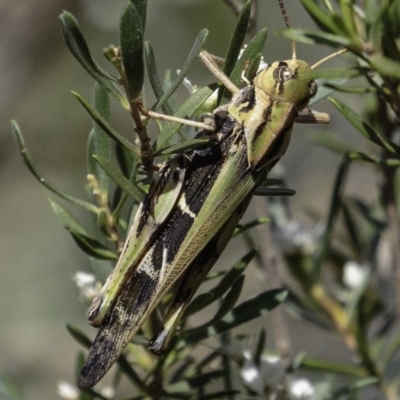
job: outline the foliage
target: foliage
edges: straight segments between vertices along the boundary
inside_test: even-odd
[[[396,192],[398,179],[396,167],[400,165],[400,148],[396,141],[399,131],[400,103],[400,0],[366,0],[359,5],[349,0],[300,0],[320,31],[289,29],[280,32],[286,37],[311,44],[322,44],[348,50],[350,66],[344,69],[317,72],[326,88],[317,101],[335,91],[359,96],[361,101],[372,104],[361,116],[340,100],[329,97],[330,101],[367,140],[370,152],[360,151],[327,135],[320,135],[316,141],[342,156],[332,194],[328,216],[321,231],[309,229],[290,219],[287,201],[271,200],[269,207],[272,231],[278,243],[285,243],[281,250],[287,270],[298,285],[296,290],[290,286],[285,304],[291,312],[338,336],[356,358],[352,365],[311,358],[306,354],[290,355],[278,343],[279,358],[268,356],[265,346],[265,332],[259,332],[256,349],[234,352],[228,345],[232,328],[259,316],[284,300],[287,292],[279,289],[265,292],[236,306],[244,280],[243,272],[252,259],[265,260],[264,254],[253,249],[226,272],[213,288],[193,300],[167,354],[160,358],[151,357],[145,349],[154,329],[152,320],[119,360],[113,383],[113,391],[117,390],[122,375],[128,378],[135,390],[130,399],[162,398],[187,399],[234,399],[239,392],[250,398],[310,398],[315,399],[364,398],[365,388],[374,385],[386,399],[399,399],[395,366],[399,361],[399,322],[396,312],[400,307],[399,199]],[[93,58],[76,19],[66,11],[60,17],[64,39],[72,54],[96,81],[91,103],[78,93],[73,93],[94,121],[88,137],[87,154],[89,200],[80,200],[62,192],[39,173],[29,157],[18,125],[14,121],[12,125],[17,145],[25,163],[34,176],[56,196],[91,213],[94,221],[92,231],[88,231],[69,210],[55,200],[50,198],[52,210],[79,247],[90,257],[97,280],[103,283],[122,247],[132,213],[145,194],[151,177],[155,157],[191,151],[210,145],[207,141],[189,139],[189,131],[178,122],[157,123],[157,139],[152,142],[148,133],[150,120],[143,112],[141,94],[146,70],[157,101],[145,109],[186,118],[196,116],[199,110],[212,111],[216,105],[211,96],[217,85],[198,89],[174,112],[171,99],[198,57],[207,36],[206,29],[200,32],[177,78],[166,88],[159,77],[151,44],[142,40],[145,35],[146,0],[129,0],[122,13],[120,25],[120,47],[110,46],[103,53],[115,68],[117,77],[101,69]],[[247,59],[259,61],[266,36],[266,30],[262,30],[250,41],[243,55],[239,56],[250,16],[251,1],[245,2],[225,58],[224,70],[238,86]],[[372,166],[383,180],[377,188],[378,201],[369,204],[355,196],[346,196],[344,187],[349,170],[356,163]],[[133,119],[138,140],[130,141],[111,126],[109,95],[115,98]],[[219,300],[221,305],[215,316],[202,326],[187,328],[187,318]],[[221,333],[219,347],[200,360],[192,356],[192,348],[201,341]],[[315,381],[298,394],[294,389],[300,383],[292,375],[302,376],[304,369],[317,372]],[[254,241],[247,229],[267,222],[261,219],[237,230],[251,246]],[[115,398],[96,389],[80,393],[80,399]],[[85,348],[92,342],[77,328],[69,326],[69,332]],[[382,273],[386,255],[381,250],[383,245],[390,248],[390,272]],[[288,190],[277,192],[262,186],[260,194],[294,194]],[[223,388],[214,392],[208,385],[218,380]],[[216,101],[226,101],[227,93],[221,88]],[[235,364],[239,369],[242,384],[237,383]],[[78,370],[82,365],[82,355],[78,355]],[[165,310],[167,300],[160,305],[160,312]],[[214,273],[208,280],[221,277]]]

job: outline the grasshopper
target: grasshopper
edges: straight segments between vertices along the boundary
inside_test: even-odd
[[[293,59],[275,62],[262,69],[248,85],[241,89],[236,88],[215,64],[210,56],[204,50],[200,56],[210,69],[234,95],[229,103],[216,109],[209,117],[210,123],[195,136],[213,138],[215,145],[209,148],[173,157],[162,166],[150,186],[148,194],[140,205],[116,267],[91,305],[87,313],[90,324],[99,328],[78,381],[78,388],[85,389],[92,387],[104,376],[174,283],[180,278],[171,306],[158,333],[150,342],[150,350],[156,354],[162,354],[167,348],[173,333],[195,292],[228,243],[238,222],[247,208],[256,188],[266,179],[268,173],[284,154],[289,144],[292,129],[295,122],[328,122],[326,115],[300,114],[317,91],[317,86],[311,76],[312,67],[303,61],[296,59],[294,43]]]

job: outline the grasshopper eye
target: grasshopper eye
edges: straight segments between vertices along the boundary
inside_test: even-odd
[[[279,62],[277,67],[273,70],[273,76],[274,80],[278,83],[282,83],[287,81],[295,77],[296,73],[293,69],[289,68],[288,64],[285,62],[280,61],[282,62]]]
[[[311,98],[315,96],[318,90],[318,88],[317,83],[313,80],[312,80],[309,85],[309,89],[310,97]]]

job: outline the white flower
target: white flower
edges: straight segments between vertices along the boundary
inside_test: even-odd
[[[240,370],[240,374],[244,384],[253,391],[261,395],[263,394],[263,382],[258,369],[256,365],[254,364],[252,355],[250,351],[247,350],[243,352],[244,362],[242,367]]]
[[[183,80],[184,87],[185,86],[188,90],[190,94],[192,94],[197,91],[197,86],[192,84],[190,80],[189,79],[185,77]],[[178,69],[177,72],[176,70],[178,77],[182,71]]]
[[[285,376],[285,368],[280,358],[276,355],[262,355],[260,362],[260,370],[263,382],[263,383],[271,388],[275,388],[284,382]]]
[[[78,272],[74,275],[73,279],[80,291],[83,302],[90,303],[93,299],[99,292],[99,286],[94,275],[88,273],[82,272]]]
[[[114,398],[115,394],[115,389],[110,386],[104,386],[100,391],[100,392],[104,397],[109,398]]]
[[[352,289],[356,289],[363,284],[367,276],[367,268],[354,261],[349,261],[345,263],[343,270],[343,281],[345,285]]]
[[[311,400],[313,395],[314,395],[314,389],[312,385],[309,380],[303,378],[299,378],[299,379],[294,380],[289,383],[289,392],[292,400]]]
[[[60,381],[57,386],[58,386],[58,390],[57,391],[59,396],[65,399],[71,400],[75,400],[79,399],[79,392],[74,386],[69,383],[65,381]]]
[[[319,244],[319,240],[323,233],[324,229],[322,224],[315,225],[311,230],[295,220],[291,220],[281,226],[274,226],[272,232],[277,242],[284,253],[289,254],[300,252],[306,255],[313,254],[316,250]]]

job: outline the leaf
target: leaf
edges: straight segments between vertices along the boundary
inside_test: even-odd
[[[35,178],[44,186],[53,193],[72,204],[76,205],[87,210],[96,214],[101,210],[98,207],[90,203],[81,200],[67,194],[57,188],[43,177],[36,168],[32,162],[27,151],[24,140],[21,133],[20,129],[17,123],[13,120],[11,124],[13,134],[17,148],[22,158],[24,163]]]
[[[392,142],[377,131],[369,124],[364,120],[355,112],[346,105],[340,101],[336,99],[329,97],[328,99],[361,134],[371,141],[378,145],[382,147],[391,153],[395,153],[400,155],[400,146],[399,146]]]
[[[48,198],[52,209],[57,218],[61,224],[64,228],[73,230],[80,234],[89,236],[89,234],[86,230],[75,218],[67,209],[57,202],[51,198]]]
[[[262,186],[255,189],[254,195],[259,196],[294,196],[296,193],[296,191],[292,189],[286,188],[267,188]]]
[[[360,379],[350,385],[347,386],[337,390],[333,393],[331,398],[334,399],[339,399],[346,395],[348,395],[361,389],[367,386],[375,384],[379,382],[379,378],[377,377],[368,377],[366,378]]]
[[[255,365],[259,367],[260,365],[261,356],[265,348],[266,344],[266,332],[264,328],[262,328],[259,335],[257,342],[256,348],[254,352],[253,359]]]
[[[312,105],[317,103],[324,99],[330,95],[335,91],[334,87],[330,86],[326,86],[329,84],[330,85],[339,85],[343,84],[348,80],[345,78],[331,79],[327,79],[322,78],[314,80],[316,82],[318,89],[317,94],[311,99],[307,107],[311,107]]]
[[[368,375],[368,371],[364,368],[359,366],[338,362],[328,361],[311,358],[303,355],[302,359],[298,363],[297,368],[306,368],[311,370],[320,371],[326,373],[340,374],[353,376],[358,377],[365,377]]]
[[[99,156],[94,156],[94,158],[111,179],[123,190],[133,198],[136,202],[140,203],[143,199],[146,194],[141,188],[132,182],[125,178],[123,174],[121,173],[119,169],[112,165],[112,163],[105,159]]]
[[[362,49],[355,48],[351,40],[338,34],[334,34],[314,31],[305,29],[286,29],[276,31],[276,33],[289,39],[308,44],[320,44],[334,46],[332,47],[346,48],[350,49],[356,53],[356,54],[361,53]]]
[[[315,279],[320,275],[321,269],[329,248],[331,244],[331,237],[332,235],[334,222],[337,216],[340,209],[341,203],[341,193],[343,189],[347,176],[348,171],[350,164],[349,159],[346,154],[343,158],[338,170],[336,177],[332,195],[331,194],[330,207],[328,217],[324,233],[322,238],[320,247],[319,252],[316,257],[314,263],[313,267],[314,275]]]
[[[134,4],[132,1],[128,1],[122,13],[120,23],[120,36],[122,60],[126,79],[128,86],[129,101],[131,102],[136,99],[140,94],[143,86],[144,78],[143,43],[143,29],[142,22]]]
[[[226,295],[222,301],[221,305],[218,310],[214,317],[212,318],[211,322],[206,325],[211,325],[216,322],[220,320],[234,307],[238,300],[242,290],[245,278],[242,274],[234,283],[231,287]]]
[[[339,139],[328,132],[312,132],[306,136],[315,144],[322,146],[331,151],[337,154],[343,155],[350,152],[354,151],[353,147],[349,146],[348,142]]]
[[[251,40],[246,47],[243,52],[233,69],[229,77],[234,84],[239,87],[246,85],[241,79],[242,72],[244,71],[246,66],[249,67],[248,63],[252,61],[261,53],[267,38],[267,30],[268,29],[264,28],[257,33]],[[247,78],[249,79],[253,79],[253,75]]]
[[[71,13],[65,11],[58,17],[61,24],[64,41],[71,52],[77,60],[93,78],[119,101],[125,109],[129,109],[129,104],[126,98],[116,83],[116,78],[110,75],[101,69],[93,59],[91,55],[85,39],[82,34],[77,21]]]
[[[147,9],[147,0],[129,0],[135,7],[141,23],[142,31],[144,34],[145,30],[146,23]]]
[[[228,391],[223,391],[211,393],[210,394],[200,395],[196,397],[196,400],[218,400],[225,397],[231,398],[235,398],[231,396],[239,395],[240,393],[239,391],[235,390],[226,390]]]
[[[251,12],[251,0],[247,0],[244,4],[238,16],[236,25],[234,30],[231,36],[227,51],[225,55],[225,59],[224,64],[222,70],[226,76],[230,76],[239,57],[247,31],[249,21]],[[217,104],[219,105],[227,90],[224,86],[221,86],[218,92],[218,97]]]
[[[183,66],[179,75],[164,94],[161,99],[159,99],[151,109],[155,111],[161,108],[165,103],[172,95],[176,90],[188,73],[197,59],[206,39],[208,32],[206,29],[203,29],[198,35],[192,48]]]
[[[231,37],[225,56],[225,60],[224,64],[223,71],[225,75],[229,76],[233,70],[236,63],[239,57],[239,54],[242,48],[243,44],[246,34],[251,12],[251,0],[247,0],[244,4],[237,19],[236,25]]]
[[[83,106],[98,125],[102,128],[105,133],[122,146],[133,153],[137,156],[140,156],[140,152],[138,148],[112,128],[104,118],[93,108],[83,96],[76,92],[72,92],[73,94]]]
[[[205,293],[199,295],[195,298],[193,300],[189,306],[185,314],[185,318],[197,312],[206,307],[224,295],[229,289],[239,278],[247,267],[256,254],[258,250],[257,249],[253,249],[244,256],[237,262],[234,265],[223,277],[217,286]]]
[[[380,54],[372,54],[369,59],[372,68],[373,68],[379,73],[384,76],[393,78],[400,79],[400,63],[397,61],[391,59]]]
[[[68,324],[67,323],[66,327],[68,331],[75,341],[76,341],[81,345],[87,349],[91,347],[92,343],[92,342],[84,332],[78,328],[72,325]]]
[[[279,288],[274,290],[266,291],[244,302],[237,306],[220,321],[213,325],[200,330],[195,329],[186,331],[182,333],[182,340],[178,343],[178,347],[193,343],[197,343],[201,340],[230,330],[240,325],[263,315],[267,312],[270,311],[283,302],[288,292]]]
[[[12,377],[6,372],[0,372],[0,398],[6,400],[25,400],[26,398],[25,396]]]
[[[95,176],[99,186],[101,194],[106,198],[108,197],[108,190],[109,178],[94,160],[92,156],[95,154],[109,160],[111,153],[111,139],[98,124],[93,121],[93,126],[88,138],[87,153],[87,157],[88,173]],[[109,124],[110,118],[110,105],[108,96],[106,91],[102,86],[95,82],[93,97],[93,107]]]
[[[187,153],[191,152],[195,150],[203,149],[213,147],[211,146],[217,145],[215,141],[208,139],[188,139],[183,141],[165,148],[161,149],[154,153],[154,156],[167,155]]]
[[[148,42],[144,42],[144,51],[147,69],[148,74],[151,85],[157,101],[164,95],[164,91],[160,80],[158,71],[153,50],[151,44]],[[163,112],[169,115],[173,115],[173,110],[166,101],[162,107]]]
[[[211,96],[217,85],[210,85],[210,86],[201,88],[193,93],[179,108],[174,115],[175,117],[186,118],[191,118],[209,97]],[[161,133],[158,137],[156,142],[157,148],[161,148],[165,146],[173,136],[180,128],[182,124],[174,122],[166,122]]]
[[[400,159],[381,159],[373,155],[370,155],[362,152],[358,152],[354,151],[349,153],[349,158],[353,160],[363,161],[371,163],[378,165],[381,165],[391,167],[396,167],[400,166]]]
[[[92,257],[109,260],[118,260],[118,255],[110,250],[95,239],[91,237],[77,232],[69,228],[67,229],[79,247],[87,254]]]
[[[241,225],[236,228],[234,233],[232,237],[235,237],[253,228],[270,222],[270,218],[262,217],[255,219],[243,225]]]
[[[302,5],[307,11],[319,28],[323,30],[332,32],[341,33],[340,31],[332,19],[332,11],[329,16],[329,14],[324,13],[319,5],[313,0],[301,0]]]

